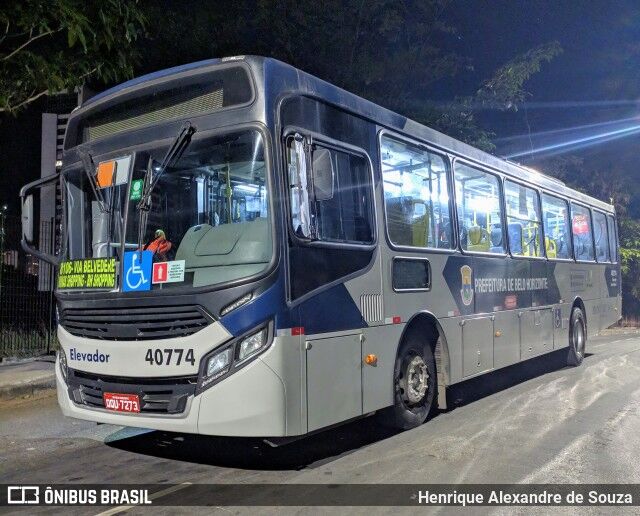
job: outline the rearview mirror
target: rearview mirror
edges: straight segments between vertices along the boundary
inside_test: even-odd
[[[309,199],[309,186],[308,182],[310,172],[309,167],[307,150],[308,146],[304,137],[300,134],[296,134],[288,140],[289,153],[288,160],[288,169],[290,192],[290,200],[291,218],[294,232],[300,237],[310,239],[314,238],[314,232],[311,219],[311,209]]]
[[[26,252],[48,263],[57,264],[58,260],[56,254],[56,205],[57,199],[56,186],[60,179],[60,175],[56,174],[28,184],[21,189],[20,195],[21,199],[22,247]]]
[[[331,153],[328,149],[322,148],[316,148],[313,153],[313,166],[312,170],[313,178],[313,185],[315,200],[320,201],[328,200],[333,198],[334,178],[334,165]]]
[[[33,195],[29,195],[23,199],[22,206],[22,212],[21,216],[22,224],[22,239],[29,243],[33,243]]]

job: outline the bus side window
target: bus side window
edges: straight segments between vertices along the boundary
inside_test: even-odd
[[[443,158],[418,146],[399,141],[394,138],[383,136],[381,140],[381,157],[388,236],[393,244],[421,248],[433,248],[450,249],[453,245],[447,167]]]
[[[463,250],[474,252],[497,253],[501,254],[505,252],[503,230],[501,219],[500,187],[498,177],[460,163],[455,163],[454,174],[457,212],[461,246]]]
[[[612,262],[618,262],[617,249],[617,236],[616,225],[614,217],[607,215],[608,237],[609,241],[610,255]]]
[[[319,154],[326,160],[333,162],[333,172],[324,178],[324,190],[320,196],[316,185],[315,198],[311,200],[312,210],[312,221],[316,227],[318,240],[332,242],[362,244],[371,244],[374,240],[372,185],[370,171],[367,161],[363,156],[315,145],[312,154],[314,178],[319,172],[317,163]]]
[[[568,204],[565,200],[543,193],[542,196],[542,206],[544,226],[545,244],[548,258],[568,259],[572,259],[572,247],[571,236],[568,229],[570,225]]]
[[[293,230],[298,237],[316,241],[369,245],[374,242],[373,195],[371,173],[368,162],[364,156],[315,143],[309,146],[301,135],[287,138],[286,150],[291,222]],[[311,165],[299,156],[307,153],[311,156]]]
[[[506,180],[505,185],[505,200],[507,215],[507,223],[510,248],[513,255],[537,257],[545,256],[541,243],[541,219],[537,192],[533,189]]]
[[[576,260],[591,261],[595,261],[595,254],[594,249],[592,224],[589,209],[580,205],[572,204],[572,233]]]
[[[602,212],[592,211],[593,217],[594,235],[596,255],[598,262],[610,262],[610,256],[607,227],[606,217]]]

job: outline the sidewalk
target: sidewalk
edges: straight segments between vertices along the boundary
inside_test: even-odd
[[[39,394],[45,394],[45,391],[55,389],[54,360],[52,355],[29,360],[3,363],[0,363],[0,403],[17,398],[27,398]]]

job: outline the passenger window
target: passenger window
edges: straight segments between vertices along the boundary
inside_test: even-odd
[[[384,136],[381,140],[381,157],[387,225],[389,237],[393,244],[412,247],[449,249],[453,247],[452,229],[449,202],[447,167],[442,157],[418,147]]]
[[[300,145],[300,141],[290,137],[287,142],[288,163],[291,189],[291,215],[294,232],[302,238],[312,234],[312,240],[339,243],[370,244],[374,242],[373,221],[373,198],[370,168],[366,159],[361,156],[314,144],[310,152],[312,168],[299,176],[307,180],[303,185],[294,185],[295,167],[303,166],[297,160],[298,152],[294,152],[293,146]],[[309,205],[309,210],[301,209],[305,204]],[[305,220],[307,212],[310,220]]]
[[[541,221],[538,194],[535,190],[506,180],[505,185],[505,199],[507,219],[507,232],[509,239],[510,250],[513,255],[535,257],[544,256],[541,243]]]
[[[548,258],[572,259],[572,244],[569,229],[569,211],[567,201],[542,193],[542,205],[546,253]]]
[[[617,253],[617,246],[618,248],[616,225],[614,217],[607,215],[608,237],[609,241],[610,255],[612,262],[617,262],[618,258]]]
[[[460,243],[463,250],[475,252],[498,253],[505,253],[501,216],[499,180],[496,176],[456,162],[454,173],[455,187]]]
[[[610,262],[610,257],[606,216],[602,213],[593,210],[593,222],[596,257],[598,262]]]
[[[593,233],[589,209],[578,205],[572,204],[572,232],[576,260],[594,261],[594,256]]]

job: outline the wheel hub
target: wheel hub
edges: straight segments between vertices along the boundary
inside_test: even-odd
[[[573,334],[573,338],[574,342],[573,342],[576,353],[580,356],[584,353],[585,342],[584,335],[584,328],[581,321],[575,325]]]
[[[405,373],[400,382],[404,399],[410,403],[415,404],[421,402],[424,398],[428,388],[428,382],[429,376],[426,364],[421,356],[414,356],[407,365]]]

